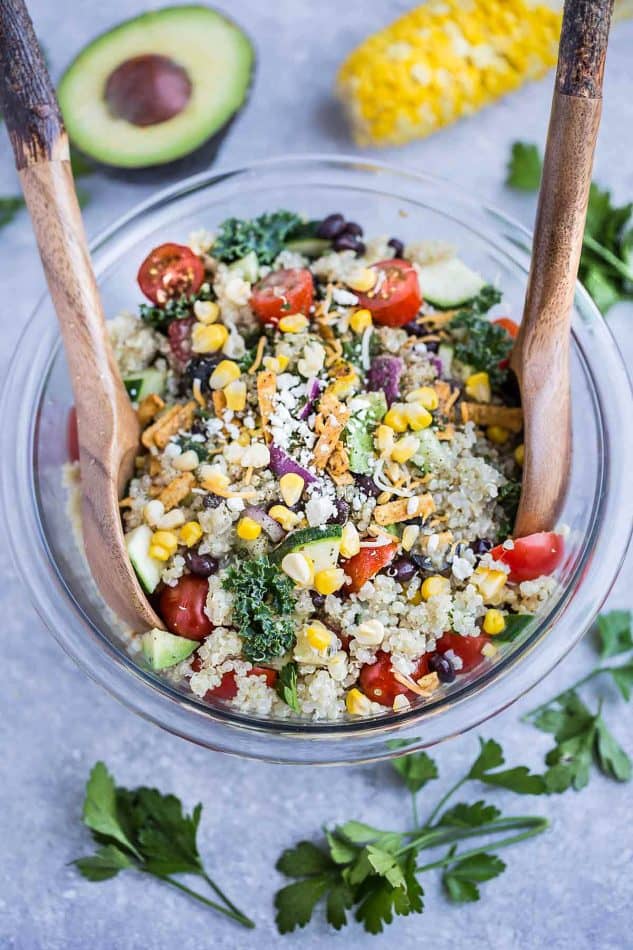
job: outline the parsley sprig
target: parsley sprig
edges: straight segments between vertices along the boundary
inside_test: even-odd
[[[324,900],[327,920],[337,931],[348,923],[349,911],[371,933],[378,933],[398,915],[404,916],[424,911],[424,891],[418,877],[432,870],[441,870],[443,887],[449,900],[460,903],[479,900],[479,886],[502,873],[506,866],[496,852],[542,833],[548,826],[547,820],[537,816],[503,816],[496,806],[480,800],[473,803],[458,803],[448,808],[448,802],[468,781],[509,789],[518,794],[542,794],[545,790],[543,777],[531,774],[524,765],[505,770],[502,748],[493,740],[480,740],[479,753],[468,772],[441,797],[425,822],[420,824],[417,817],[417,794],[431,781],[438,777],[437,765],[426,752],[413,753],[394,761],[393,766],[411,795],[414,806],[414,826],[405,832],[379,829],[358,821],[350,821],[325,831],[325,842],[321,846],[305,840],[283,852],[276,867],[283,875],[296,879],[276,893],[275,902],[277,927],[283,934],[309,923],[317,905]],[[444,855],[425,863],[418,863],[422,851],[446,849]],[[458,850],[458,842],[482,837],[484,845]]]
[[[97,762],[89,775],[83,809],[83,820],[98,847],[94,854],[72,862],[88,881],[99,882],[112,878],[122,870],[133,869],[156,878],[185,893],[194,899],[248,928],[254,927],[253,922],[235,906],[206,872],[198,850],[196,838],[203,805],[197,804],[190,815],[186,814],[179,799],[172,795],[165,795],[153,788],[141,787],[132,790],[117,786],[103,762]],[[195,874],[206,882],[222,903],[210,899],[175,879],[176,874]]]

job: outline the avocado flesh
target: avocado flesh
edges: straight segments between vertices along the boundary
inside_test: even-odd
[[[68,68],[60,82],[58,95],[67,130],[74,145],[89,156],[105,164],[122,168],[140,168],[168,163],[184,157],[202,146],[230,119],[243,103],[250,83],[253,61],[253,50],[248,39],[235,24],[210,8],[201,6],[167,7],[129,20],[96,39],[80,53]],[[146,54],[165,57],[184,68],[191,82],[191,96],[182,111],[167,120],[143,127],[113,115],[104,94],[109,77],[124,62]]]

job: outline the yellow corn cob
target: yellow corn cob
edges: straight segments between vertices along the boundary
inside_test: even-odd
[[[549,0],[429,0],[379,32],[367,38],[344,62],[338,74],[337,91],[351,119],[354,136],[359,145],[383,146],[403,143],[422,137],[492,102],[528,81],[542,76],[556,63],[563,4]],[[615,6],[620,18],[631,14],[631,0],[621,0]]]

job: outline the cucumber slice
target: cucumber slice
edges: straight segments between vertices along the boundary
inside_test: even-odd
[[[430,429],[426,429],[418,432],[419,447],[411,461],[425,474],[433,471],[446,464],[446,456],[441,444],[434,432]]]
[[[256,253],[252,251],[228,266],[229,271],[235,275],[252,284],[256,282],[258,278],[259,269],[259,265]]]
[[[441,343],[438,348],[438,356],[442,363],[442,375],[446,376],[450,376],[454,353],[454,347],[448,344]]]
[[[157,628],[153,628],[142,636],[141,641],[143,654],[151,669],[157,671],[171,667],[183,661],[193,653],[198,645],[197,641],[187,639]]]
[[[373,434],[376,427],[387,412],[387,404],[383,392],[370,392],[356,398],[351,402],[352,415],[347,424],[344,434],[345,445],[349,454],[349,467],[352,472],[358,474],[369,474],[371,470],[371,461],[373,457]],[[355,403],[363,407],[355,410]]]
[[[330,249],[331,245],[330,241],[322,238],[311,237],[300,238],[287,242],[285,246],[287,250],[295,252],[309,258],[315,258],[320,256]]]
[[[485,285],[484,279],[457,258],[450,258],[441,260],[419,267],[418,273],[420,289],[424,299],[432,305],[441,309],[450,309],[463,305],[477,296]]]
[[[141,402],[147,395],[154,394],[162,395],[165,388],[165,373],[155,368],[151,367],[124,378],[123,382],[130,398],[134,402]]]
[[[315,573],[328,568],[336,566],[339,557],[342,531],[342,525],[327,525],[301,529],[291,533],[286,538],[275,550],[272,555],[273,561],[279,565],[287,554],[297,552],[303,553],[310,557],[314,565]]]
[[[142,524],[125,535],[125,541],[128,555],[143,588],[149,595],[153,592],[159,583],[163,566],[162,562],[150,556],[149,551],[152,535],[152,531],[149,526]]]

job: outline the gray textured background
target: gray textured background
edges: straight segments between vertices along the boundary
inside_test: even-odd
[[[447,905],[430,875],[426,885],[428,909],[423,916],[397,921],[382,937],[370,938],[355,926],[336,936],[319,922],[298,935],[279,939],[272,924],[271,898],[280,881],[272,866],[280,850],[301,837],[314,836],[323,822],[354,817],[399,826],[405,802],[386,765],[323,771],[239,761],[195,748],[135,718],[79,672],[54,643],[27,601],[4,546],[0,545],[0,605],[5,672],[0,715],[0,841],[0,946],[30,950],[72,950],[85,947],[148,950],[217,948],[359,946],[413,948],[427,943],[437,950],[456,947],[535,950],[547,945],[554,950],[617,950],[633,946],[629,921],[633,896],[631,790],[595,777],[586,791],[544,801],[523,799],[522,810],[551,816],[552,832],[507,854],[508,872],[486,888],[482,903],[460,908]],[[282,152],[353,150],[330,94],[335,69],[343,54],[365,35],[411,5],[401,0],[298,1],[237,0],[221,5],[249,30],[259,50],[255,92],[224,143],[220,161],[231,164]],[[99,886],[82,881],[66,863],[90,847],[78,820],[85,777],[96,758],[104,758],[122,784],[155,784],[180,795],[188,805],[204,802],[201,850],[225,888],[258,923],[255,937],[157,884],[129,875]],[[533,199],[509,194],[502,186],[509,143],[518,138],[543,142],[552,83],[550,78],[427,141],[381,155],[386,159],[442,174],[531,224]],[[632,22],[614,32],[607,70],[604,119],[597,160],[597,178],[613,187],[617,200],[633,198]],[[31,0],[31,10],[56,74],[81,45],[99,31],[150,5],[142,0]],[[27,220],[23,217],[1,232],[0,279],[3,315],[0,342],[0,372],[7,363],[19,333],[44,286]],[[593,653],[587,641],[525,701],[486,727],[507,746],[509,758],[538,764],[548,738],[517,722],[519,713],[554,693],[588,669]],[[150,189],[96,177],[87,183],[94,198],[85,214],[92,234],[147,195]],[[443,776],[457,776],[474,753],[476,737],[467,735],[438,750]],[[633,306],[621,307],[610,315],[610,323],[629,359],[633,356]],[[12,193],[16,186],[7,144],[0,144],[0,193]],[[630,606],[631,558],[609,602],[611,606]],[[631,734],[631,713],[618,705],[619,735]]]

